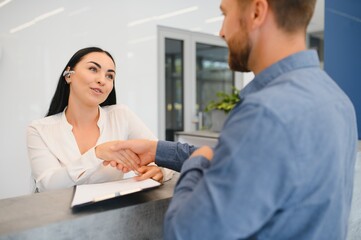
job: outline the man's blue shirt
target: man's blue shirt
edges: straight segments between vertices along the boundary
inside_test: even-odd
[[[302,51],[277,62],[257,75],[240,93],[241,102],[232,110],[221,133],[211,161],[201,157],[194,157],[186,160],[195,148],[177,143],[158,142],[156,164],[182,171],[165,219],[165,239],[273,239],[278,240],[289,239],[296,240],[345,239],[352,194],[354,164],[357,148],[357,133],[354,109],[349,99],[329,76],[319,68],[319,61],[315,51]]]

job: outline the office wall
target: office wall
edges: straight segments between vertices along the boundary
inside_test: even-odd
[[[0,123],[1,128],[0,143],[1,154],[0,169],[0,198],[15,196],[29,193],[32,186],[29,163],[27,158],[26,139],[26,127],[31,120],[40,118],[45,115],[62,69],[74,52],[81,48],[89,46],[99,46],[109,51],[114,57],[117,64],[116,89],[119,103],[127,104],[146,124],[154,133],[158,133],[157,124],[158,120],[157,103],[157,56],[156,25],[163,25],[190,30],[194,29],[213,34],[218,32],[221,22],[205,23],[206,19],[220,16],[219,0],[175,0],[171,1],[161,0],[112,1],[108,0],[96,1],[74,0],[37,0],[33,1],[21,0],[15,0],[0,8],[0,80],[2,91],[0,95],[1,113]],[[10,30],[32,21],[33,25],[11,34]],[[142,24],[127,26],[138,20],[143,20]],[[56,13],[48,18],[41,19],[49,13]]]
[[[158,25],[203,32],[211,34],[217,34],[221,25],[221,21],[208,21],[221,15],[219,10],[220,0],[136,0],[130,1],[90,0],[14,0],[4,5],[5,0],[0,0],[0,82],[2,90],[0,96],[1,111],[0,124],[0,148],[1,152],[0,167],[0,198],[6,198],[30,193],[32,185],[26,146],[26,128],[30,121],[45,116],[48,107],[61,71],[74,52],[81,48],[89,46],[100,46],[114,55],[117,65],[116,89],[119,103],[127,104],[145,123],[154,133],[158,133],[157,70],[157,50],[156,29]],[[319,31],[323,26],[323,13],[315,16],[316,21],[312,21],[310,31]],[[18,31],[14,31],[25,24],[30,26]],[[323,0],[317,4],[323,7]]]
[[[327,0],[325,7],[325,30],[324,34],[325,38],[325,58],[324,63],[325,69],[331,76],[341,87],[348,95],[356,108],[358,128],[358,136],[361,140],[361,85],[360,76],[361,62],[360,58],[361,54],[361,2],[356,0],[345,1],[341,0]]]

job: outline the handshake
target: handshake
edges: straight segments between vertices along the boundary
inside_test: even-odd
[[[95,153],[98,158],[104,160],[103,165],[105,166],[110,165],[125,173],[133,170],[137,175],[136,180],[143,180],[149,178],[151,178],[162,183],[163,179],[163,174],[167,172],[162,170],[155,164],[158,141],[141,139],[135,139],[133,140],[122,140],[106,142],[95,147]],[[189,158],[198,156],[202,156],[211,161],[213,157],[213,149],[207,146],[204,146],[197,149],[193,146],[190,147],[186,144],[176,143],[180,145],[173,151],[179,151],[182,147],[186,146],[187,151],[177,152],[176,156],[182,159],[169,159],[169,162],[176,162],[180,164],[175,167],[173,165],[172,170],[180,171],[182,164]],[[158,151],[164,151],[171,150],[173,153],[172,149],[162,149]],[[164,175],[164,182],[169,178]],[[173,172],[171,170],[167,170]]]
[[[141,140],[124,140],[112,141],[101,144],[95,147],[95,153],[98,158],[104,160],[103,165],[105,166],[109,165],[116,168],[121,171],[125,173],[131,171],[133,171],[138,174],[137,180],[143,180],[149,178],[151,178],[158,181],[162,181],[163,175],[159,168],[156,165],[152,166],[147,165],[155,161],[156,150],[157,146],[157,141],[151,140]]]

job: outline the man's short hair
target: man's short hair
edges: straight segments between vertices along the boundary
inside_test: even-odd
[[[273,12],[275,16],[275,20],[278,26],[279,27],[287,32],[295,32],[301,30],[306,30],[307,27],[312,17],[314,11],[316,0],[267,0],[269,4],[270,8]]]
[[[292,33],[301,30],[305,31],[312,17],[314,11],[316,0],[267,0],[270,8],[274,14],[276,23],[280,29],[282,29],[287,32]],[[245,7],[253,1],[251,0],[238,0],[239,6]]]

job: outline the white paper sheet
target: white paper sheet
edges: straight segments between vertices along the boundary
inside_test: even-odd
[[[160,183],[152,179],[149,179],[141,181],[137,181],[132,178],[121,180],[119,181],[102,183],[98,184],[88,184],[80,185],[76,186],[75,192],[71,206],[72,207],[88,203],[96,202],[136,192],[141,191],[148,188],[156,187],[161,185]]]

